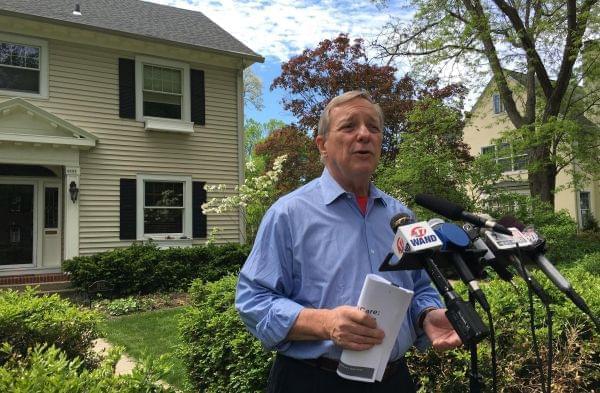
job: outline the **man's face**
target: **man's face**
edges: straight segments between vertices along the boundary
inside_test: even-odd
[[[317,138],[317,144],[322,155],[325,155],[325,164],[332,175],[342,186],[366,179],[368,180],[376,168],[381,154],[382,132],[377,113],[373,105],[365,99],[359,97],[334,108],[330,111],[330,120],[329,131],[325,139],[320,134]]]

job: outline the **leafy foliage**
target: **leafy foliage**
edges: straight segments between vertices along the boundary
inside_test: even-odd
[[[192,305],[183,316],[180,325],[180,336],[183,343],[180,352],[188,371],[189,378],[196,390],[209,393],[236,392],[263,392],[266,385],[266,380],[273,355],[265,352],[260,343],[245,328],[234,307],[236,276],[227,276],[213,283],[204,283],[198,280],[191,285],[190,290]]]
[[[82,361],[78,358],[72,359],[62,350],[54,346],[36,345],[25,357],[21,357],[12,355],[7,363],[0,367],[0,391],[5,392],[23,393],[28,392],[63,393],[82,392],[92,393],[135,392],[174,392],[172,388],[165,388],[158,384],[158,380],[165,374],[166,370],[161,364],[160,360],[147,360],[144,364],[136,366],[131,375],[124,375],[118,376],[114,374],[114,368],[122,353],[117,349],[111,350],[108,357],[96,368],[91,371],[83,367]],[[15,350],[5,343],[1,350],[5,354],[14,354]]]
[[[255,154],[264,157],[265,161],[266,167],[272,167],[276,158],[285,154],[286,159],[283,163],[281,173],[276,184],[276,192],[274,196],[276,198],[293,190],[319,176],[323,170],[323,166],[320,162],[319,153],[314,141],[296,127],[290,126],[275,131],[255,146]]]
[[[38,296],[33,288],[28,288],[24,293],[11,290],[0,290],[0,343],[10,343],[12,353],[16,356],[25,356],[30,348],[38,344],[54,345],[61,349],[70,360],[78,357],[91,366],[96,360],[91,350],[93,340],[99,336],[99,325],[102,317],[94,311],[78,308],[66,300],[62,299],[57,295],[46,296]],[[0,365],[4,364],[12,355],[5,353],[0,353]]]
[[[293,113],[299,120],[299,128],[304,131],[312,131],[316,135],[319,118],[327,103],[342,92],[353,90],[366,90],[382,108],[385,120],[382,151],[384,157],[394,158],[397,153],[397,142],[401,133],[406,129],[407,115],[414,106],[416,100],[426,97],[445,99],[450,103],[453,99],[457,105],[461,105],[464,89],[458,85],[450,85],[439,88],[437,80],[430,80],[421,85],[407,75],[399,80],[395,76],[397,69],[391,66],[372,64],[367,56],[362,39],[356,39],[352,42],[346,34],[341,34],[333,40],[324,40],[314,49],[307,49],[282,65],[282,74],[273,81],[270,89],[279,88],[287,90],[291,96],[283,99],[283,107]]]
[[[139,245],[135,244],[129,247],[100,253],[90,256],[79,256],[63,262],[63,269],[71,274],[71,280],[76,287],[85,288],[97,280],[107,280],[113,284],[117,295],[143,294],[161,291],[165,292],[186,288],[194,279],[199,278],[206,281],[214,281],[227,274],[238,271],[247,257],[250,246],[231,243],[221,245],[211,244],[186,248],[172,248],[161,250],[154,243],[150,242]]]

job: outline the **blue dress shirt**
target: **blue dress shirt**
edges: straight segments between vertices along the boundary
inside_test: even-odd
[[[325,169],[321,177],[279,199],[267,212],[262,221],[252,250],[240,273],[236,296],[236,307],[243,321],[253,335],[259,339],[267,349],[273,349],[290,357],[308,359],[323,356],[338,360],[342,350],[330,340],[312,341],[288,341],[286,338],[302,308],[331,309],[341,305],[356,305],[367,273],[376,273],[399,286],[414,291],[414,297],[391,354],[391,360],[399,359],[415,342],[421,348],[430,342],[418,325],[418,316],[426,307],[442,307],[438,293],[430,284],[429,278],[423,270],[379,272],[378,268],[385,257],[391,250],[394,234],[389,226],[390,218],[401,211],[414,215],[406,206],[381,191],[371,184],[366,215],[362,215],[354,195],[345,191]]]

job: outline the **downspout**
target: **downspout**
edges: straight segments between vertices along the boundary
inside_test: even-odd
[[[243,96],[244,92],[243,77],[243,72],[246,65],[243,57],[242,57],[237,75],[238,119],[238,170],[239,176],[238,183],[240,186],[244,184],[245,178],[245,171],[244,130],[244,103]],[[245,225],[244,212],[241,206],[238,210],[239,230],[239,241],[242,245],[246,241],[245,236],[246,230]]]

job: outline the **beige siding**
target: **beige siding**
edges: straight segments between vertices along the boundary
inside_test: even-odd
[[[99,139],[96,148],[80,153],[80,253],[84,255],[130,244],[119,240],[119,178],[135,178],[136,174],[192,175],[192,179],[214,183],[238,184],[239,179],[239,156],[237,70],[196,64],[190,67],[205,70],[206,112],[206,126],[196,127],[193,135],[145,131],[141,122],[118,118],[118,57],[134,58],[135,53],[104,49],[49,39],[49,100],[29,99],[34,104],[96,135]],[[222,229],[219,236],[221,240],[239,241],[239,222],[236,214],[221,217],[209,216],[209,230],[216,226]],[[0,101],[7,97],[0,96]]]
[[[470,151],[472,155],[477,155],[481,153],[481,147],[490,145],[492,139],[500,137],[502,131],[514,128],[505,112],[498,114],[494,114],[492,94],[494,93],[494,87],[491,83],[484,91],[472,111],[472,115],[465,125],[464,132],[464,142],[470,145]],[[579,209],[577,196],[573,188],[566,188],[557,193],[555,197],[555,210],[567,210],[574,219],[578,220],[578,209]],[[600,217],[600,187],[598,182],[592,182],[583,189],[591,192],[591,207],[594,217]],[[563,170],[558,174],[556,186],[561,188],[571,180],[569,175]],[[518,179],[527,180],[527,175],[526,171],[512,172],[511,177]],[[521,111],[523,108],[523,101],[517,99],[517,106]],[[512,82],[511,87],[518,91],[518,87],[509,78],[509,82]]]

